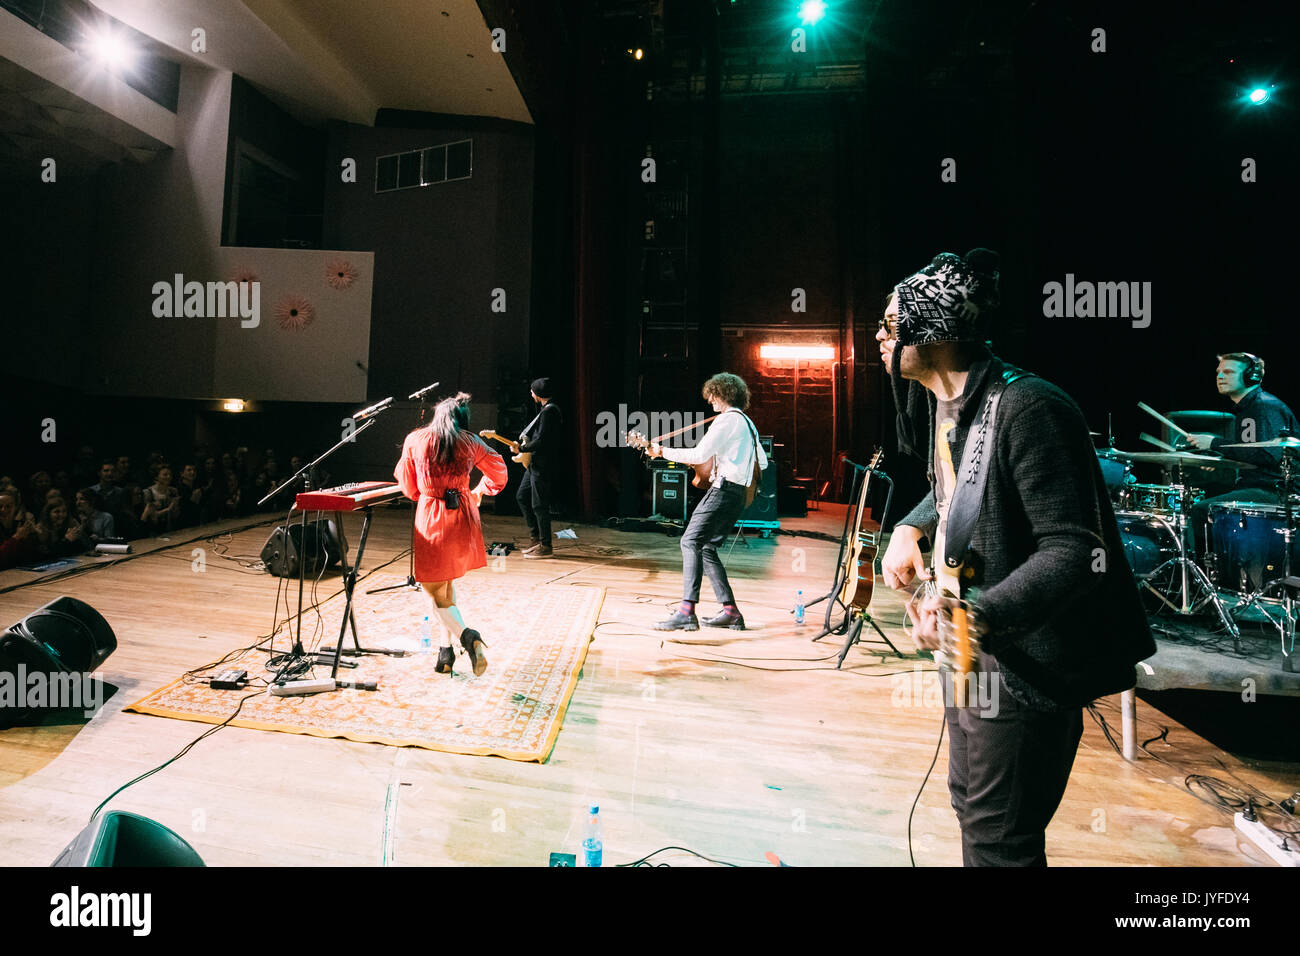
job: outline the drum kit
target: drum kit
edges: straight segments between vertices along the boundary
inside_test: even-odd
[[[1300,509],[1300,438],[1284,436],[1267,441],[1219,446],[1224,448],[1277,449],[1281,456],[1280,504],[1227,500],[1209,506],[1199,552],[1192,524],[1192,509],[1206,494],[1196,483],[1208,478],[1234,480],[1254,464],[1176,448],[1144,433],[1142,439],[1159,447],[1160,451],[1125,452],[1110,446],[1097,449],[1098,461],[1116,513],[1126,556],[1140,586],[1176,615],[1192,615],[1212,606],[1240,654],[1240,633],[1234,616],[1250,606],[1262,614],[1281,635],[1285,670],[1295,670],[1293,649],[1300,580],[1300,540],[1296,524]],[[1133,470],[1140,465],[1162,466],[1167,484],[1139,484]],[[1183,436],[1182,429],[1141,402],[1140,407]],[[1235,603],[1228,608],[1222,594]]]

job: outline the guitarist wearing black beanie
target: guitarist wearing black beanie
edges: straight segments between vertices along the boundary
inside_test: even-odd
[[[919,647],[939,651],[949,741],[949,790],[962,832],[963,861],[967,866],[1046,866],[1044,833],[1064,794],[1082,731],[1082,709],[1097,698],[1134,687],[1136,663],[1156,652],[1084,418],[1074,401],[1056,386],[999,360],[985,344],[987,314],[998,304],[998,256],[978,248],[961,257],[945,252],[896,287],[876,336],[898,405],[900,449],[926,460],[931,491],[895,528],[882,563],[885,582],[896,590],[933,577],[939,593],[908,611]],[[969,686],[978,683],[980,707],[962,706],[959,685]],[[924,537],[934,545],[934,572],[927,572],[919,544]]]
[[[561,441],[562,417],[560,410],[553,401],[553,391],[550,378],[542,377],[533,381],[530,388],[533,400],[541,406],[539,413],[524,430],[513,450],[531,454],[531,461],[517,490],[516,498],[529,528],[531,545],[521,553],[528,559],[550,557],[553,553],[551,518],[556,472],[560,461],[559,446]]]

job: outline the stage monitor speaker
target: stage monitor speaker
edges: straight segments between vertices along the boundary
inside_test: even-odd
[[[58,868],[72,867],[115,868],[166,867],[204,867],[202,859],[187,842],[170,829],[150,819],[124,811],[109,811],[96,818],[64,849],[50,866]]]
[[[739,521],[749,521],[778,522],[778,500],[777,477],[778,468],[773,449],[773,437],[760,435],[759,441],[768,459],[768,467],[762,471],[759,487],[752,504],[740,515]]]
[[[17,682],[20,666],[28,677],[35,672],[50,675],[91,673],[113,653],[117,645],[113,630],[104,618],[88,604],[68,596],[62,596],[32,612],[0,635],[0,677]],[[9,726],[30,716],[33,708],[0,705],[0,726]]]
[[[278,527],[272,532],[261,551],[260,557],[268,573],[280,577],[297,577],[299,573],[299,560],[303,559],[305,575],[314,576],[325,568],[338,564],[342,557],[342,533],[334,519],[323,519],[306,523],[306,548],[303,547],[303,527],[298,521]]]
[[[655,467],[652,471],[652,495],[653,511],[652,516],[660,519],[685,523],[687,511],[687,493],[689,472],[681,466]]]

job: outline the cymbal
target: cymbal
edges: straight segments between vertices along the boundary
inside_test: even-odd
[[[1185,452],[1130,452],[1110,449],[1112,456],[1123,458],[1135,463],[1145,463],[1175,466],[1245,470],[1255,469],[1254,465],[1229,459]]]
[[[1219,447],[1240,448],[1253,448],[1258,449],[1277,448],[1300,452],[1300,439],[1284,436],[1266,441],[1231,444],[1224,444]]]

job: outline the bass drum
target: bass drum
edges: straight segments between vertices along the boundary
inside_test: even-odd
[[[1116,515],[1126,558],[1135,576],[1139,581],[1148,576],[1167,561],[1177,556],[1178,551],[1176,541],[1168,525],[1146,512],[1119,511]]]
[[[1210,549],[1216,584],[1219,588],[1245,596],[1259,591],[1266,585],[1282,577],[1284,571],[1285,543],[1281,532],[1285,527],[1285,511],[1281,505],[1241,502],[1226,502],[1209,507]],[[1300,534],[1291,542],[1291,561],[1292,575],[1300,572]]]

